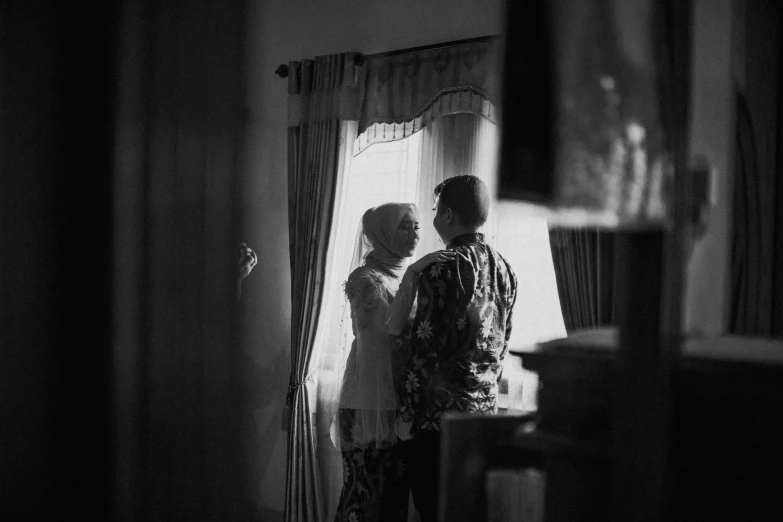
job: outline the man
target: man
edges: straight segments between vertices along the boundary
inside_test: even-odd
[[[411,488],[415,504],[424,522],[437,521],[440,424],[444,412],[496,413],[498,387],[511,330],[511,312],[516,299],[516,278],[510,266],[485,240],[479,229],[486,222],[490,201],[486,185],[476,176],[457,176],[446,180],[435,188],[436,207],[433,225],[447,248],[458,254],[454,260],[432,265],[419,276],[417,293],[418,305],[410,334],[410,348],[402,394],[401,418],[411,423],[410,462]]]

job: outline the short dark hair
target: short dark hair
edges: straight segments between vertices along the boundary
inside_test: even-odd
[[[462,226],[473,228],[478,228],[486,222],[490,205],[488,189],[482,180],[475,176],[469,175],[461,175],[446,179],[434,188],[434,197],[438,198],[442,207],[451,208],[452,212],[457,215]]]

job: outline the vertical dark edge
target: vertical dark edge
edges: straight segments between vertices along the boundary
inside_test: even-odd
[[[137,441],[133,457],[137,459],[134,468],[136,481],[133,485],[132,505],[135,509],[135,520],[149,520],[152,515],[150,500],[152,496],[150,485],[152,451],[150,447],[151,433],[150,405],[151,394],[148,378],[150,373],[151,341],[149,312],[151,303],[150,297],[152,288],[150,237],[153,221],[150,211],[149,199],[152,186],[151,175],[152,138],[155,114],[153,108],[158,86],[156,80],[157,58],[159,50],[157,37],[158,19],[158,10],[154,1],[138,0],[141,5],[141,37],[140,48],[132,50],[133,58],[141,61],[141,84],[147,88],[141,88],[138,101],[141,105],[138,112],[142,122],[143,136],[142,155],[140,164],[143,171],[138,174],[141,187],[140,207],[138,211],[141,216],[142,249],[140,273],[138,281],[139,307],[139,333],[136,411]]]
[[[772,337],[783,338],[783,6],[781,1],[775,1],[774,6],[777,11],[778,25],[778,104],[777,108],[778,116],[778,143],[775,191],[775,243],[773,256],[774,262],[773,286]]]
[[[58,36],[59,76],[55,115],[59,165],[56,232],[57,287],[54,298],[63,343],[55,347],[56,373],[52,400],[56,405],[58,433],[57,448],[58,513],[79,513],[85,518],[110,519],[114,463],[112,439],[112,331],[113,201],[115,89],[117,67],[118,1],[106,1],[74,5],[62,11],[55,31]]]
[[[655,5],[656,45],[658,76],[658,97],[669,150],[673,153],[674,185],[670,225],[657,230],[621,231],[618,240],[617,267],[618,295],[617,318],[620,334],[620,364],[614,433],[615,446],[613,520],[670,521],[676,512],[676,477],[674,463],[675,402],[673,383],[680,351],[682,320],[682,296],[687,230],[687,206],[690,184],[688,174],[688,114],[689,98],[691,1],[666,0]]]
[[[524,2],[514,1],[507,2],[506,35],[503,69],[502,112],[503,131],[501,141],[498,198],[549,202],[553,198],[556,184],[554,169],[555,132],[556,118],[554,47],[550,2],[543,0],[529,0]],[[524,125],[512,125],[512,122],[524,122]],[[533,104],[529,103],[530,99],[538,102]]]
[[[677,372],[682,354],[684,301],[683,290],[685,286],[691,209],[688,204],[692,190],[692,179],[690,175],[690,130],[691,70],[694,6],[693,0],[667,0],[666,5],[671,33],[669,54],[675,91],[670,123],[672,128],[671,145],[674,152],[674,195],[672,199],[673,221],[665,252],[662,330],[666,381],[667,404],[666,419],[669,424],[667,453],[668,460],[665,472],[668,511],[664,513],[668,520],[676,520],[681,516],[682,510],[679,457],[677,441]]]

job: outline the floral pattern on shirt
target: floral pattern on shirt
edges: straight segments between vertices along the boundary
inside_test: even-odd
[[[496,413],[498,386],[511,332],[511,313],[516,300],[517,281],[512,269],[499,253],[485,243],[483,234],[466,234],[454,239],[448,248],[458,253],[457,259],[444,263],[438,263],[423,272],[419,278],[418,305],[411,330],[409,355],[404,369],[405,375],[401,398],[400,417],[412,423],[412,433],[422,430],[439,430],[442,414],[447,411],[461,411],[484,414]]]

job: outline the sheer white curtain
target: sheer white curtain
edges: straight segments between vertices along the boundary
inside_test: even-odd
[[[497,126],[485,119],[475,115],[468,113],[443,116],[421,131],[420,164],[421,173],[417,187],[418,201],[422,224],[422,231],[418,253],[422,254],[445,247],[432,226],[433,210],[433,189],[445,179],[460,175],[474,175],[480,177],[490,187],[490,193],[494,194],[495,174],[497,158],[498,136]],[[492,240],[495,228],[494,205],[484,230]]]
[[[354,140],[346,140],[344,147],[347,152],[342,178],[337,188],[333,224],[327,261],[324,302],[319,321],[316,343],[318,366],[315,403],[316,413],[314,424],[317,437],[319,467],[327,520],[333,520],[343,482],[343,471],[340,451],[331,441],[330,428],[336,410],[342,376],[352,339],[349,304],[345,298],[343,286],[349,274],[360,218],[368,208],[389,202],[416,202],[417,186],[419,179],[419,154],[421,134],[417,133],[403,140],[375,144],[352,158]],[[353,133],[348,135],[356,136],[357,122],[349,122]]]
[[[499,147],[499,127],[485,118],[470,114],[455,114],[441,117],[421,131],[422,136],[418,192],[423,224],[419,255],[443,247],[432,225],[433,190],[437,184],[449,177],[468,174],[478,176],[486,183],[493,198],[488,220],[482,230],[488,242],[506,258],[514,269],[519,281],[519,292],[512,319],[513,323],[510,345],[519,348],[567,336],[560,305],[546,219],[541,215],[535,215],[527,205],[511,202],[499,201],[495,198],[497,182],[497,166]],[[535,375],[522,369],[519,357],[507,357],[504,369],[504,378],[501,388],[500,407],[530,411],[536,408],[537,379]]]
[[[324,300],[316,340],[318,366],[314,423],[316,429],[320,472],[327,518],[333,518],[343,481],[341,455],[330,439],[330,424],[335,413],[342,374],[352,339],[349,308],[343,292],[343,284],[347,279],[360,218],[367,208],[386,202],[416,202],[420,209],[421,237],[415,258],[444,247],[432,226],[433,188],[446,178],[463,174],[477,175],[488,184],[491,194],[495,194],[499,134],[497,126],[486,119],[472,114],[458,114],[441,117],[420,131],[402,140],[374,144],[352,158],[347,153],[336,193],[335,212],[327,263]],[[519,280],[518,300],[514,310],[511,346],[521,347],[566,335],[559,303],[546,219],[528,214],[521,206],[511,203],[494,201],[484,231],[489,243],[496,247],[512,266]],[[500,398],[501,407],[525,410],[535,409],[536,380],[534,375],[523,371],[517,358],[508,357],[501,390],[508,389]],[[348,122],[355,134],[356,122]],[[345,143],[346,151],[353,144]]]

